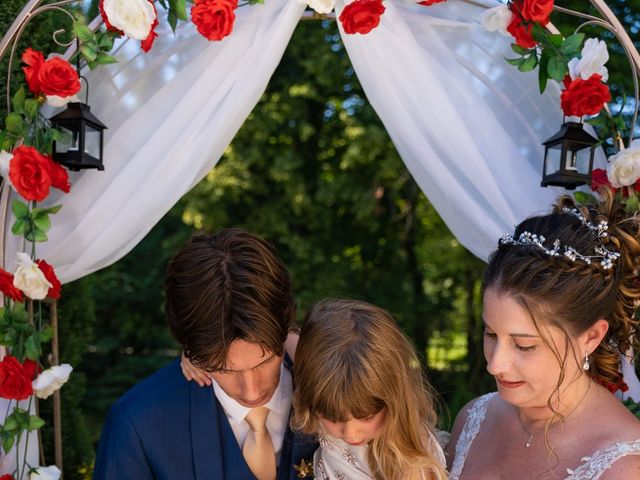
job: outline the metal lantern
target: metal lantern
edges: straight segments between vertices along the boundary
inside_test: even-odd
[[[559,186],[572,190],[581,185],[590,184],[595,148],[599,141],[583,129],[582,123],[574,122],[565,122],[557,133],[543,143],[545,147],[545,156],[541,186]]]
[[[53,142],[53,159],[70,170],[75,171],[92,168],[104,171],[103,160],[103,132],[107,127],[103,124],[91,113],[89,105],[79,102],[75,102],[67,104],[67,109],[51,118],[50,120],[53,126],[63,131],[66,138]]]

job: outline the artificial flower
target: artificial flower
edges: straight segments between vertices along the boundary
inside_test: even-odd
[[[32,382],[36,369],[36,363],[30,360],[25,361],[24,365],[19,362],[15,357],[7,354],[0,363],[0,397],[8,399],[19,400],[27,399],[33,393]]]
[[[306,4],[315,11],[320,14],[328,14],[333,10],[335,6],[336,0],[297,0],[301,4]]]
[[[155,30],[159,23],[157,17],[157,11],[154,3],[150,2],[154,12],[155,19],[151,27],[149,34],[141,43],[141,48],[144,52],[148,52],[152,47],[154,42],[158,35]]]
[[[513,14],[511,20],[506,29],[514,38],[518,45],[524,48],[532,48],[536,46],[538,42],[534,40],[532,35],[533,23],[524,23],[518,14]]]
[[[54,366],[42,372],[32,383],[33,390],[38,398],[45,399],[61,388],[67,381],[73,369],[70,364],[63,364],[58,366]]]
[[[16,253],[18,266],[14,275],[14,286],[22,290],[25,295],[35,300],[42,300],[46,298],[49,291],[53,286],[47,279],[42,271],[34,261],[24,252]]]
[[[594,115],[600,113],[605,103],[611,100],[611,95],[608,86],[602,83],[600,74],[593,74],[587,79],[577,78],[569,82],[565,79],[566,88],[562,91],[561,98],[561,108],[566,116],[575,116]]]
[[[40,94],[41,90],[38,78],[38,73],[41,67],[44,63],[45,59],[42,53],[31,48],[27,48],[21,58],[22,62],[27,66],[22,67],[29,89],[36,95]]]
[[[1,476],[0,475],[0,480],[15,480],[13,476],[10,474],[5,474]]]
[[[605,42],[594,38],[590,38],[586,40],[581,53],[581,58],[572,58],[568,64],[569,74],[571,79],[575,79],[579,77],[585,80],[595,74],[599,74],[605,83],[608,79],[608,71],[605,65],[609,59],[607,47]]]
[[[610,158],[607,167],[607,175],[610,182],[614,187],[618,188],[635,184],[640,177],[640,140],[634,140],[627,149],[622,150]]]
[[[99,5],[102,16],[108,29],[123,32],[127,37],[142,41],[147,39],[152,32],[155,24],[157,25],[157,13],[152,1],[146,0],[101,0]]]
[[[210,41],[214,41],[221,40],[232,32],[235,20],[235,10],[238,5],[238,0],[196,0],[194,5],[191,10],[191,14],[192,22],[196,25],[198,32]]]
[[[481,21],[486,30],[492,32],[497,31],[503,34],[508,34],[507,29],[512,20],[513,14],[507,5],[500,5],[483,11],[481,15]]]
[[[53,286],[49,288],[47,293],[47,297],[54,299],[59,299],[61,295],[61,283],[57,277],[54,268],[44,260],[39,259],[35,261],[35,262],[44,275],[47,281]]]
[[[544,26],[548,23],[554,6],[554,0],[517,0],[512,3],[512,8],[517,15],[521,15],[524,20],[531,22],[537,22]]]
[[[29,475],[29,480],[59,480],[61,475],[61,471],[54,465],[46,467],[38,467],[32,471]]]
[[[4,150],[0,150],[0,174],[4,179],[8,179],[9,173],[10,164],[13,157],[11,153]]]
[[[434,4],[445,2],[447,0],[421,0],[423,1],[418,1],[417,3],[424,6],[430,6]]]
[[[42,201],[48,196],[51,186],[68,193],[70,187],[66,170],[49,157],[42,154],[33,147],[21,145],[14,150],[12,159],[10,160],[9,177],[11,184],[15,189],[24,199],[32,201]]]
[[[14,279],[14,275],[0,268],[0,292],[7,297],[13,300],[21,302],[24,300],[24,296],[22,292],[13,285]]]
[[[339,18],[344,30],[348,34],[356,34],[354,33],[366,34],[379,25],[380,19],[385,10],[381,0],[356,0],[345,6]]]
[[[611,184],[608,178],[606,169],[595,169],[592,171],[591,186],[592,191],[597,191],[603,188],[607,188],[615,191],[616,189]]]

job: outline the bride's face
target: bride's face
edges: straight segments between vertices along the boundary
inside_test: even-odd
[[[485,324],[484,343],[484,352],[487,363],[487,369],[496,380],[498,391],[502,399],[518,407],[544,407],[556,388],[562,370],[556,354],[562,359],[567,354],[565,365],[565,379],[560,390],[561,394],[565,391],[564,387],[581,374],[571,346],[567,349],[564,332],[554,327],[545,328],[545,335],[551,347],[544,342],[528,313],[513,297],[488,288],[484,294],[483,319]]]

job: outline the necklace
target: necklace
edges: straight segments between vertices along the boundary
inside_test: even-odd
[[[528,438],[524,445],[525,448],[530,448],[533,443],[534,434],[529,431],[525,426],[520,416],[517,411],[516,414],[520,423],[521,427],[528,436]],[[576,405],[564,418],[565,421],[577,408],[582,402],[586,396],[589,392],[591,384],[591,381],[589,381],[587,388],[585,392],[579,401]],[[554,422],[550,427],[556,424]]]

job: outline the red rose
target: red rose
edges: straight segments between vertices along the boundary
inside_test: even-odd
[[[0,364],[0,397],[8,399],[22,400],[26,399],[33,393],[32,384],[33,377],[35,376],[35,362],[27,361],[24,366],[14,357],[6,355]]]
[[[44,200],[48,196],[51,185],[67,193],[70,188],[68,181],[68,174],[60,165],[55,163],[51,158],[42,154],[33,147],[23,145],[14,150],[9,169],[9,178],[11,183],[20,195],[27,200],[40,201]]]
[[[15,480],[13,476],[9,474],[5,474],[5,475],[0,476],[0,480]]]
[[[533,39],[532,33],[533,23],[524,23],[520,15],[514,14],[510,23],[507,28],[507,31],[514,37],[517,44],[524,48],[534,48],[538,43]]]
[[[594,74],[585,81],[581,78],[577,78],[571,82],[567,88],[561,93],[561,108],[566,116],[575,116],[594,115],[599,113],[603,107],[611,98],[610,92],[608,86],[602,83],[600,74]]]
[[[192,22],[196,25],[198,32],[210,41],[217,40],[221,40],[232,32],[235,19],[235,10],[238,5],[238,0],[196,0],[194,5],[191,10]]]
[[[524,20],[533,22],[537,22],[544,26],[549,22],[549,18],[554,6],[554,0],[519,0],[511,4],[511,10],[521,15]]]
[[[47,281],[52,284],[52,287],[48,289],[47,297],[54,299],[59,299],[61,296],[61,283],[57,277],[55,273],[54,268],[50,265],[44,260],[36,260],[35,262],[44,275]]]
[[[39,95],[41,92],[41,87],[38,78],[38,73],[45,61],[44,57],[42,53],[31,48],[27,48],[22,56],[22,62],[26,64],[23,70],[29,88],[34,94]]]
[[[447,0],[424,0],[417,3],[420,5],[426,6],[430,6],[437,3],[441,3]]]
[[[609,182],[606,170],[602,169],[594,169],[592,172],[591,187],[592,191],[597,191],[602,188],[608,188],[615,192],[616,190]]]
[[[51,185],[67,194],[70,190],[70,186],[68,173],[66,169],[59,164],[54,161],[50,161],[51,175]]]
[[[38,81],[42,90],[45,95],[53,96],[53,95],[65,98],[75,95],[79,92],[81,87],[77,71],[71,65],[68,61],[58,57],[54,57],[44,63],[40,68],[38,72]]]
[[[14,275],[2,269],[0,269],[0,292],[7,297],[20,302],[24,301],[24,296],[22,291],[13,285]]]
[[[384,12],[385,8],[382,3],[382,0],[356,0],[345,6],[339,18],[346,34],[353,34],[357,33],[364,34],[368,33],[379,25],[380,17]]]

